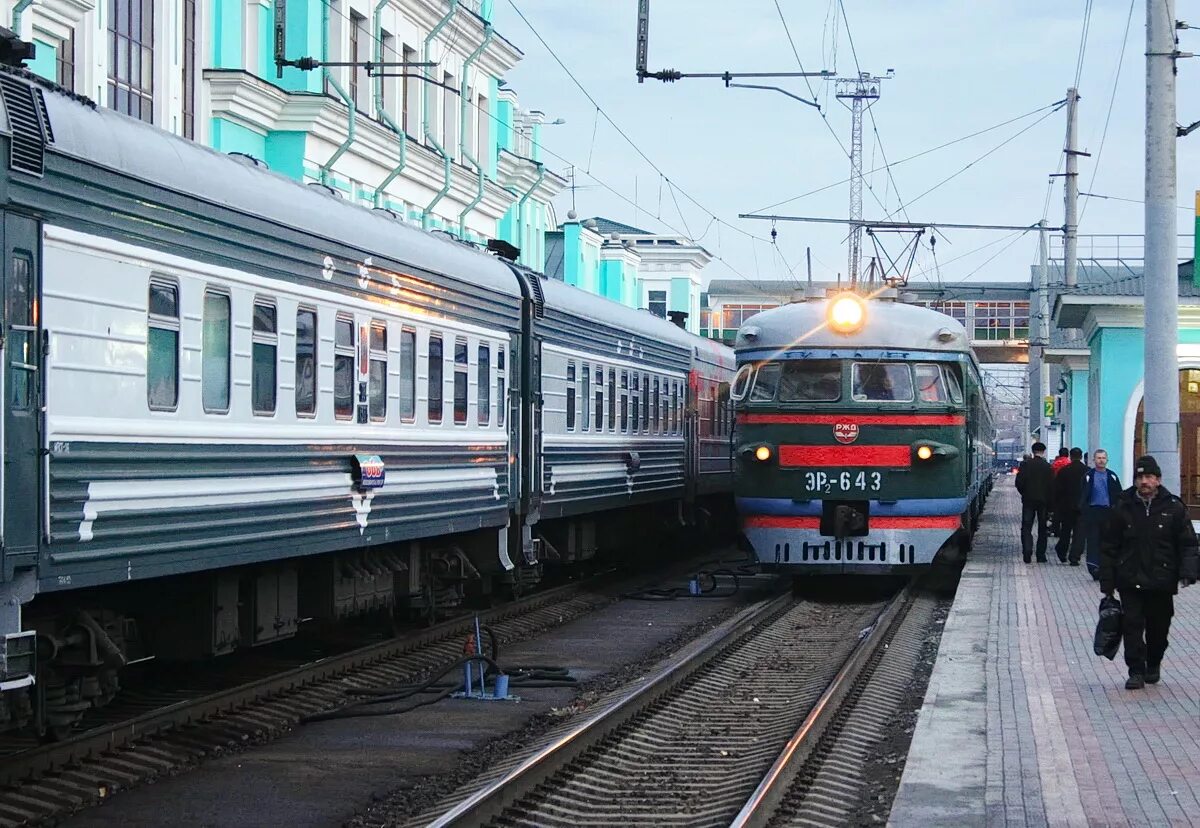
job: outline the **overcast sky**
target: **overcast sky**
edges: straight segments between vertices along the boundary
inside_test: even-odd
[[[726,262],[709,265],[706,277],[804,278],[804,247],[811,244],[815,279],[832,279],[846,271],[845,228],[827,225],[780,223],[777,252],[768,243],[770,223],[736,219],[738,213],[751,212],[847,178],[850,162],[816,110],[774,92],[725,88],[719,79],[637,83],[635,72],[636,0],[607,0],[584,4],[552,0],[495,0],[495,28],[524,51],[525,59],[507,76],[523,105],[567,123],[543,128],[544,161],[564,176],[577,166],[575,204],[580,217],[601,215],[659,232],[685,231]],[[896,70],[873,109],[878,141],[870,117],[864,118],[864,170],[892,161],[895,188],[881,169],[866,179],[864,218],[879,218],[897,208],[897,187],[913,221],[1026,225],[1041,219],[1050,175],[1060,162],[1065,132],[1065,109],[1045,116],[1075,79],[1086,0],[844,0],[861,69],[877,74]],[[1130,9],[1129,0],[1094,0],[1080,80],[1080,146],[1093,154],[1080,162],[1080,191],[1140,200],[1143,195],[1145,0],[1133,0],[1132,22],[1102,155],[1097,158]],[[773,0],[652,0],[648,68],[688,71],[794,71],[798,68]],[[1036,234],[949,230],[936,244],[941,282],[1026,279],[1036,257]],[[856,74],[854,55],[835,0],[778,0],[805,68]],[[1080,234],[1143,233],[1141,205],[1085,198]],[[1199,131],[1179,146],[1179,231],[1191,234],[1193,193],[1198,186]],[[794,215],[844,217],[849,209],[847,183],[769,210]],[[1180,61],[1177,117],[1184,125],[1200,118],[1200,67]],[[663,184],[658,172],[601,116],[519,17],[517,7],[609,116],[679,189]],[[812,80],[831,130],[849,147],[849,112],[832,96],[832,83]],[[1038,109],[1036,114],[904,164],[897,161]],[[1049,224],[1062,226],[1062,180],[1056,178],[1048,212]],[[938,278],[925,244],[913,272],[915,280]],[[1200,51],[1200,33],[1183,32],[1180,49]],[[559,221],[565,220],[572,198],[569,190],[556,200]],[[807,98],[802,79],[775,82]],[[972,167],[920,199],[922,193],[974,161]],[[615,195],[584,173],[585,169],[621,195]],[[1028,128],[986,158],[979,157]],[[864,257],[874,252],[864,236]]]

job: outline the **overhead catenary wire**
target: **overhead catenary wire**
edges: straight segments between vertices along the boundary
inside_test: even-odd
[[[1134,10],[1137,0],[1131,0],[1115,71],[1107,109],[1098,149],[1093,160],[1093,167],[1087,190],[1090,191],[1094,185],[1101,161],[1115,100],[1128,42]],[[1088,199],[1096,196],[1090,193],[1082,193],[1084,200],[1080,210],[1078,224],[1081,224],[1089,203]]]

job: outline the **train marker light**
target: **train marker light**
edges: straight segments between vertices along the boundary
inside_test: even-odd
[[[755,451],[755,456],[757,460],[765,462],[771,458],[771,451],[770,447],[761,444]]]
[[[836,332],[845,334],[854,333],[862,327],[866,318],[866,306],[862,298],[854,294],[845,293],[832,299],[828,307],[827,320],[830,327]]]
[[[934,453],[932,447],[926,445],[922,445],[917,448],[916,454],[919,460],[927,460],[931,459]]]

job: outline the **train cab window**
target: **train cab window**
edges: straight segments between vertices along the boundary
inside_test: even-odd
[[[632,372],[631,403],[631,429],[634,433],[640,430],[640,372]]]
[[[595,385],[594,392],[594,412],[595,428],[598,432],[603,430],[603,394],[604,374],[603,369],[598,367],[595,371],[594,381]]]
[[[752,364],[746,364],[739,368],[733,382],[731,389],[731,397],[735,402],[739,402],[744,399],[749,389],[753,375],[755,366]]]
[[[750,393],[750,402],[766,402],[774,400],[780,376],[781,368],[780,363],[769,363],[761,366],[757,372]]]
[[[454,359],[454,424],[466,424],[468,416],[468,346],[465,339],[457,339],[455,344]]]
[[[179,317],[178,288],[175,284],[153,280],[149,287],[147,350],[147,398],[149,407],[153,410],[175,410],[178,401],[179,347],[180,322]]]
[[[913,367],[915,377],[917,397],[919,401],[933,403],[945,403],[949,401],[949,393],[940,366],[935,364],[918,364]]]
[[[615,430],[617,421],[616,412],[617,395],[616,378],[616,370],[610,368],[608,374],[608,430],[611,431]]]
[[[315,310],[300,308],[296,315],[295,358],[295,408],[297,416],[313,416],[316,410],[317,338],[316,340],[317,315]]]
[[[912,376],[909,365],[905,363],[854,363],[852,375],[853,398],[858,401],[880,401],[911,402],[914,398]]]
[[[258,415],[273,415],[276,407],[276,386],[278,336],[277,321],[277,311],[274,304],[264,301],[256,301],[253,308],[252,339],[252,373],[251,392],[253,412]]]
[[[778,400],[782,402],[833,402],[840,399],[842,388],[842,372],[841,363],[835,360],[790,360],[783,362],[778,383]]]
[[[400,336],[400,386],[399,390],[400,404],[400,416],[402,420],[411,422],[415,419],[416,397],[415,367],[416,361],[416,331],[410,328],[402,328]]]
[[[497,422],[502,428],[505,424],[507,411],[509,403],[506,394],[506,345],[502,344],[497,353]]]
[[[384,322],[372,321],[369,334],[369,416],[372,421],[385,421],[387,412],[387,328]]]
[[[428,372],[428,419],[430,423],[441,423],[443,418],[443,342],[441,334],[430,334],[428,348],[427,364]]]
[[[230,386],[231,314],[230,298],[227,294],[205,291],[202,326],[202,398],[204,410],[209,413],[229,413]]]
[[[477,422],[481,425],[488,425],[491,419],[490,402],[490,382],[491,347],[489,343],[482,343],[478,346],[477,355]]]
[[[584,431],[589,430],[590,390],[590,367],[588,363],[582,363],[581,368],[581,391],[580,398],[581,402],[580,409],[582,423],[581,424]]]
[[[948,365],[943,365],[942,368],[946,385],[951,401],[956,404],[961,404],[963,400],[963,395],[957,372],[954,368]]]
[[[620,386],[621,390],[620,399],[620,430],[623,432],[629,432],[629,409],[628,404],[629,376],[628,371],[622,371],[620,378]]]
[[[566,398],[565,402],[566,430],[571,431],[575,430],[576,410],[576,365],[574,361],[568,361],[566,368]]]
[[[337,419],[349,420],[353,417],[355,372],[354,321],[348,316],[339,314],[335,321],[334,390],[334,412]]]

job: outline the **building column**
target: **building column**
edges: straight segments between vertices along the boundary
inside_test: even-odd
[[[1063,416],[1067,429],[1066,440],[1070,443],[1070,447],[1080,447],[1086,454],[1091,444],[1088,439],[1089,429],[1088,413],[1089,409],[1089,359],[1084,356],[1070,356],[1063,359],[1062,364],[1067,386],[1067,402]]]

